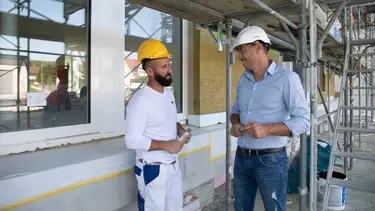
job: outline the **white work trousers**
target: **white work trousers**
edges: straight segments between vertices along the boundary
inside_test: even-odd
[[[179,166],[178,160],[173,164],[148,165],[137,161],[134,170],[135,175],[138,182],[138,211],[183,211],[183,202],[182,185],[181,172]]]

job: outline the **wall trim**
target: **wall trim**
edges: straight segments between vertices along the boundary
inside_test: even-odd
[[[200,127],[204,127],[218,124],[225,123],[226,123],[226,112],[219,112],[217,113],[206,114],[198,115],[189,115],[188,118],[188,124],[193,126]]]

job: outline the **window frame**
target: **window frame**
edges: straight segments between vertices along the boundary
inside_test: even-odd
[[[180,44],[179,46],[181,50],[181,54],[179,55],[181,62],[180,67],[181,69],[179,74],[181,75],[181,83],[178,84],[180,90],[181,96],[181,108],[181,112],[177,112],[178,120],[182,122],[187,120],[188,118],[187,109],[188,109],[187,105],[188,99],[187,100],[188,94],[187,89],[188,81],[187,83],[188,75],[188,66],[187,68],[188,62],[187,63],[188,57],[188,48],[189,44],[194,44],[192,43],[188,43],[188,21],[184,19],[178,17],[176,17],[180,19],[181,23],[180,33],[181,39]],[[144,7],[158,12],[162,12],[152,8],[146,7]],[[126,38],[126,37],[126,33],[124,37],[124,43]],[[124,96],[124,101],[126,97],[127,96]],[[125,28],[125,23],[124,26]],[[125,101],[124,104],[125,106]],[[125,108],[126,110],[126,105]]]
[[[87,30],[88,59],[89,77],[88,84],[89,92],[89,122],[77,125],[72,125],[17,131],[12,131],[0,134],[0,155],[6,155],[12,153],[18,153],[48,148],[93,141],[102,139],[113,138],[123,136],[125,131],[124,108],[124,96],[123,91],[118,91],[123,89],[124,65],[122,53],[124,49],[124,18],[125,1],[117,1],[110,4],[100,0],[88,0],[87,10],[89,28]],[[107,30],[107,34],[102,32]]]
[[[75,144],[110,138],[121,138],[125,133],[124,102],[124,80],[124,59],[123,55],[125,40],[124,38],[125,2],[121,1],[108,4],[100,0],[89,0],[89,20],[90,25],[88,33],[89,40],[88,51],[89,81],[88,79],[89,92],[90,122],[85,124],[38,129],[8,132],[0,134],[0,155],[4,155],[12,153],[31,152],[40,149],[62,146],[69,144]],[[183,35],[181,43],[182,57],[182,112],[178,113],[178,118],[182,122],[187,120],[188,98],[188,54],[189,44],[193,44],[187,36],[191,29],[188,26],[188,21],[181,18]],[[108,33],[103,34],[103,30],[107,30]],[[103,112],[104,108],[112,108]]]
[[[84,8],[85,12],[85,16],[84,17],[87,21],[85,29],[86,29],[86,41],[85,43],[86,47],[85,56],[86,69],[87,75],[84,76],[88,78],[86,86],[87,88],[87,102],[85,103],[87,108],[86,110],[87,114],[85,122],[76,124],[70,122],[66,124],[61,126],[45,127],[44,126],[36,128],[26,128],[18,129],[0,133],[0,137],[10,134],[20,133],[30,131],[47,130],[55,128],[59,128],[72,126],[89,125],[91,122],[91,56],[91,38],[92,32],[91,28],[92,10],[92,0],[86,0],[88,5]],[[31,46],[29,41],[28,45],[28,49],[26,50],[21,47],[18,49],[19,53],[17,53],[17,45],[15,50],[9,50],[16,53],[13,57],[23,57],[21,56],[26,53],[28,55],[27,62],[29,62],[29,66],[31,60],[29,55],[32,54],[46,55],[61,56],[65,56],[65,63],[68,58],[75,55],[71,54],[68,54],[66,48],[63,54],[57,53],[58,52],[39,51],[33,50]],[[9,13],[9,14],[17,16],[28,19],[43,21],[49,21],[42,18],[38,18],[28,15],[22,14],[18,14]],[[76,27],[80,26],[74,26],[69,24],[65,24],[60,22],[56,22],[57,24],[62,25],[66,25]],[[23,62],[20,62],[20,71],[23,66]],[[28,39],[25,37],[17,37],[20,39]],[[73,69],[70,70],[69,74],[73,74]],[[30,10],[34,9],[30,5]],[[43,41],[52,41],[50,40],[40,40]],[[31,38],[30,39],[38,40],[39,39]],[[59,2],[63,4],[65,2]],[[26,7],[26,11],[28,10]],[[18,62],[19,58],[17,58]],[[6,12],[3,13],[7,14]]]
[[[182,79],[181,82],[182,90],[181,111],[178,115],[178,120],[181,121],[186,121],[188,118],[188,111],[187,113],[188,105],[188,56],[188,52],[189,44],[191,45],[194,43],[189,43],[188,38],[188,21],[184,19],[182,19],[182,34],[181,32],[182,39],[181,44],[182,42],[182,66],[181,75]]]

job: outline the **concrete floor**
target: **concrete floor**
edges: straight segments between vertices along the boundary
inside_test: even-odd
[[[375,211],[375,194],[351,189],[347,189],[347,203],[344,211]],[[354,160],[353,170],[350,170],[347,175],[349,180],[369,181],[373,181],[373,185],[375,182],[375,167],[374,162],[368,161],[358,160]],[[213,203],[207,206],[202,208],[202,210],[207,211],[220,211],[225,210],[225,184],[215,190],[215,198]],[[375,134],[371,134],[369,135],[362,135],[361,140],[361,148],[359,148],[359,142],[354,139],[355,150],[353,151],[371,153],[375,155]],[[288,196],[287,210],[294,211],[299,211],[299,198],[298,194]],[[259,193],[256,199],[255,211],[264,211],[263,202]],[[324,140],[328,140],[328,133],[319,134],[319,138]],[[334,171],[343,172],[343,169],[337,166]],[[307,210],[309,210],[309,196],[307,196]],[[343,161],[338,161],[337,164],[343,164]],[[342,147],[343,143],[340,142]],[[371,126],[375,128],[375,125]],[[234,210],[232,205],[232,210]]]

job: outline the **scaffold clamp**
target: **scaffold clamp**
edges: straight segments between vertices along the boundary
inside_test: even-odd
[[[302,195],[306,195],[307,193],[308,192],[306,187],[302,189],[301,188],[297,188],[299,189],[299,194]]]

